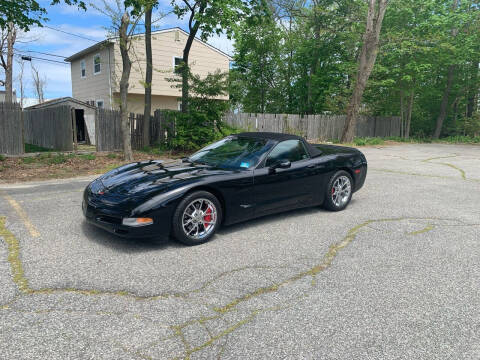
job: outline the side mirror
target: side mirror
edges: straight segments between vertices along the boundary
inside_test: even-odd
[[[287,160],[281,160],[283,161],[279,161],[273,164],[269,167],[270,172],[274,172],[275,169],[286,169],[291,167],[291,162]]]

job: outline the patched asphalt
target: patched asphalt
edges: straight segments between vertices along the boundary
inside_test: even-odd
[[[325,359],[480,359],[480,147],[463,145],[410,144],[361,148],[370,163],[366,183],[345,211],[334,213],[317,208],[293,211],[223,228],[211,242],[197,247],[186,247],[172,241],[128,240],[116,237],[85,223],[81,211],[81,198],[87,179],[30,184],[0,185],[0,359],[172,359],[253,359],[266,358]]]

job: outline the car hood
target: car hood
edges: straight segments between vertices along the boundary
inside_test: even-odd
[[[121,194],[131,196],[139,196],[152,195],[152,193],[159,193],[166,190],[173,185],[177,185],[193,181],[197,181],[203,178],[226,173],[231,171],[221,169],[205,165],[187,163],[183,163],[179,161],[168,163],[163,163],[160,161],[149,161],[129,164],[115,169],[103,175],[99,179],[103,186],[102,192],[112,194]]]

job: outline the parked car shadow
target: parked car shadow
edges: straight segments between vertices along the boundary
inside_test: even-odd
[[[108,232],[89,223],[84,220],[81,225],[81,228],[84,235],[88,240],[101,245],[118,251],[135,253],[140,252],[156,251],[169,248],[178,248],[184,246],[170,239],[166,238],[164,239],[152,237],[153,238],[124,238]]]
[[[290,210],[279,213],[268,215],[250,220],[243,222],[221,227],[217,232],[222,235],[229,235],[242,230],[261,225],[267,226],[279,221],[287,220],[291,221],[293,217],[299,217],[307,215],[320,213],[328,211],[318,206],[313,207],[305,208],[300,209]]]
[[[156,251],[171,248],[182,248],[186,246],[170,238],[127,238],[117,236],[88,223],[89,222],[83,221],[82,226],[82,231],[87,239],[95,243],[117,250],[124,252],[137,252]],[[328,211],[318,206],[287,211],[250,220],[232,225],[223,226],[218,230],[218,234],[225,236],[232,235],[243,230],[262,225],[272,225],[276,222],[286,220],[290,221],[294,218],[314,214],[328,213]],[[353,198],[350,205],[356,201]]]

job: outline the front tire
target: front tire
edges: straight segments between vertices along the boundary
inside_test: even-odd
[[[185,196],[176,208],[173,218],[173,235],[179,241],[187,245],[196,245],[204,243],[211,239],[221,223],[222,217],[222,208],[217,198],[209,192],[205,191],[196,191]]]
[[[353,183],[352,178],[348,172],[342,170],[335,173],[330,179],[327,185],[325,196],[324,206],[327,210],[334,211],[340,211],[346,208],[349,203],[350,203],[352,195]]]

